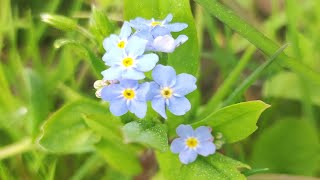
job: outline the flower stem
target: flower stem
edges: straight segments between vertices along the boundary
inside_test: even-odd
[[[19,142],[6,146],[0,149],[0,160],[3,159],[19,154],[26,152],[34,148],[34,146],[32,142],[31,138],[25,138]]]

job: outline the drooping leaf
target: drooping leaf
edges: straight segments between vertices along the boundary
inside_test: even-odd
[[[141,143],[157,149],[161,151],[166,151],[168,148],[168,144],[167,129],[166,125],[158,123],[156,123],[148,121],[132,121],[134,122],[127,123],[122,129],[124,134],[125,142],[129,143],[134,142]]]
[[[139,174],[142,170],[139,160],[133,149],[129,146],[124,144],[123,143],[122,141],[118,142],[109,140],[104,138],[96,145],[96,149],[103,157],[111,167],[120,172],[126,175],[130,175],[131,176]]]
[[[221,132],[226,140],[226,142],[231,143],[239,141],[247,137],[254,132],[257,128],[256,124],[262,112],[270,106],[261,101],[251,101],[247,102],[244,102],[225,107],[211,114],[202,120],[191,124],[195,127],[203,125],[209,126],[213,128],[213,131],[217,132]]]
[[[93,144],[97,143],[100,138],[88,127],[84,121],[82,116],[88,114],[108,114],[107,108],[97,103],[86,100],[80,100],[64,106],[50,117],[49,118],[42,127],[40,136],[38,141],[40,146],[50,152],[59,153],[73,153],[84,152],[88,151],[93,150]]]
[[[157,159],[160,166],[160,172],[159,170],[160,175],[163,179],[174,180],[191,180],[195,179],[204,180],[210,179],[221,180],[229,179],[232,180],[236,180],[247,179],[244,175],[240,173],[239,169],[249,169],[251,168],[247,165],[222,155],[220,153],[216,153],[208,157],[200,157],[194,162],[187,165],[183,165],[179,162],[178,155],[172,154],[171,152],[161,153],[157,152]]]
[[[284,173],[304,175],[313,175],[319,165],[319,150],[320,146],[319,137],[315,128],[311,124],[311,123],[305,120],[289,119],[285,119],[275,123],[273,126],[263,132],[257,140],[253,148],[252,161],[253,167],[257,168],[261,168],[266,167],[270,169],[270,172],[277,173]]]

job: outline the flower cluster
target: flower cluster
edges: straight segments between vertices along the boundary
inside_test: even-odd
[[[94,87],[97,89],[96,96],[110,103],[110,112],[116,116],[121,116],[129,111],[140,118],[145,117],[147,110],[147,102],[151,101],[152,108],[164,118],[167,118],[166,109],[175,115],[183,115],[191,109],[191,105],[189,101],[185,96],[196,89],[196,78],[189,74],[183,73],[177,75],[173,67],[157,64],[159,60],[158,55],[153,52],[171,53],[179,46],[188,40],[187,35],[179,35],[175,40],[170,32],[179,32],[188,27],[186,23],[170,23],[173,17],[170,13],[164,20],[147,20],[139,17],[128,22],[124,22],[119,35],[112,34],[103,41],[103,46],[106,52],[102,58],[105,64],[110,67],[102,72],[103,79],[96,81]],[[145,73],[152,70],[152,75],[153,81],[148,83],[145,79]]]

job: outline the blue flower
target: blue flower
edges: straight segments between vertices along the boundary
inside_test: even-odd
[[[128,79],[136,80],[140,80],[145,78],[144,72],[152,70],[155,66],[159,59],[157,55],[153,53],[147,54],[143,54],[147,43],[147,41],[136,36],[132,36],[128,41],[126,47],[123,49],[113,49],[110,53],[106,53],[103,57],[106,65],[111,66],[110,68],[102,72],[102,76],[103,74],[105,80]]]
[[[111,36],[105,39],[104,38],[103,45],[104,49],[109,53],[111,50],[115,48],[124,49],[128,43],[128,40],[131,34],[132,30],[128,22],[124,22],[124,23],[121,29],[119,36],[118,36],[114,34],[110,35]]]
[[[167,118],[166,113],[166,105],[170,112],[176,115],[183,115],[191,109],[191,105],[189,101],[185,96],[193,91],[197,88],[196,84],[196,79],[194,76],[184,73],[177,75],[174,69],[169,66],[157,65],[152,72],[152,76],[155,81],[150,83],[150,92],[148,97],[152,102],[152,108],[157,112],[164,118]]]
[[[169,23],[172,19],[172,14],[170,14],[163,20],[154,20],[153,18],[150,20],[146,20],[142,18],[139,17],[134,20],[130,20],[130,24],[134,29],[138,30],[134,33],[134,35],[147,40],[148,42],[146,48],[147,51],[153,51],[170,53],[174,51],[174,49],[188,40],[188,37],[185,35],[180,35],[175,39],[172,37],[171,32],[178,32],[188,27],[188,25],[184,23]]]
[[[139,17],[135,19],[130,21],[130,25],[135,29],[139,31],[144,30],[151,30],[154,28],[161,28],[160,31],[173,32],[178,32],[188,27],[188,25],[184,23],[169,23],[171,22],[173,18],[172,14],[168,14],[166,18],[163,20],[155,20],[153,17],[151,20],[147,20],[143,18]]]
[[[196,160],[196,159],[198,155],[199,154],[203,156],[208,156],[215,153],[216,149],[215,145],[213,142],[213,137],[211,134],[211,128],[210,128],[203,126],[198,127],[194,132],[193,128],[189,125],[180,125],[176,130],[176,132],[180,137],[173,140],[173,141],[170,148],[173,153],[179,153],[179,157],[180,161],[184,164],[188,164]]]
[[[103,88],[101,91],[101,98],[106,101],[110,103],[110,112],[116,116],[120,116],[128,112],[129,111],[135,114],[137,117],[142,118],[146,115],[147,108],[146,99],[149,89],[149,83],[138,84],[138,81],[134,80],[120,80],[120,84],[112,84]]]

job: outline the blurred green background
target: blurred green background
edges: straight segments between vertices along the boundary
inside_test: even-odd
[[[105,38],[93,25],[91,12],[93,5],[111,20],[110,29],[104,29],[106,35],[118,30],[123,20],[124,2],[109,0],[72,0],[68,1],[56,0],[45,1],[39,0],[1,0],[0,5],[0,179],[132,179],[112,168],[98,156],[89,153],[67,154],[51,154],[44,151],[32,142],[36,142],[43,122],[64,105],[82,99],[97,101],[93,85],[94,81],[101,78],[92,68],[92,62],[99,62],[104,52],[101,41]],[[251,136],[245,140],[225,147],[222,152],[255,168],[270,168],[269,173],[320,177],[319,140],[320,98],[320,84],[281,67],[276,60],[244,94],[238,101],[260,99],[273,106],[262,115],[258,123],[259,129]],[[226,5],[247,22],[256,28],[279,45],[290,43],[285,52],[320,74],[320,0],[220,0],[222,4]],[[190,1],[199,39],[201,64],[198,82],[202,106],[207,103],[240,60],[248,63],[236,81],[238,85],[252,72],[268,58],[244,38],[219,21],[194,2]],[[59,14],[73,19],[81,28],[72,29],[64,28],[56,29],[41,21],[40,13]],[[157,165],[152,154],[145,152],[140,158],[144,171],[133,179],[148,179],[156,173]],[[76,40],[86,45],[85,47],[65,40],[56,40],[62,38]],[[94,40],[90,39],[90,35],[95,35]]]

